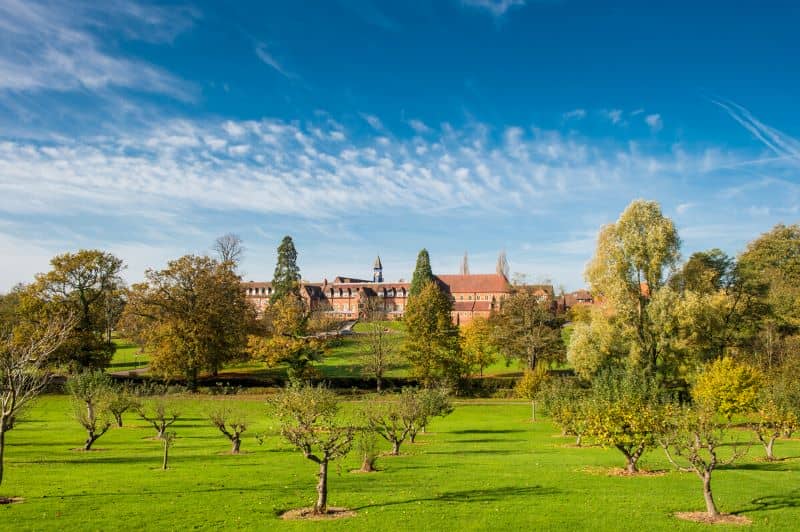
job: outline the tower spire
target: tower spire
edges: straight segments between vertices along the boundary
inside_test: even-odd
[[[460,274],[463,275],[468,275],[470,274],[468,261],[468,255],[466,250],[464,253],[460,268]]]
[[[383,282],[382,265],[381,260],[379,254],[375,260],[373,267],[373,282],[379,283]]]

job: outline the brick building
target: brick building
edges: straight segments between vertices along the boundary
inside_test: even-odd
[[[379,256],[373,265],[373,280],[337,276],[331,283],[326,279],[319,283],[302,282],[302,296],[311,310],[319,310],[330,313],[341,319],[363,319],[367,308],[376,308],[384,311],[389,319],[397,319],[403,316],[407,304],[410,282],[384,282],[382,263]],[[467,323],[477,316],[488,317],[492,311],[498,308],[501,301],[511,293],[512,287],[504,275],[495,273],[490,274],[436,275],[436,279],[453,302],[452,320],[456,324]],[[272,293],[271,282],[243,282],[246,297],[262,312],[267,306]],[[532,288],[541,292],[542,296],[553,299],[553,286],[540,285]]]

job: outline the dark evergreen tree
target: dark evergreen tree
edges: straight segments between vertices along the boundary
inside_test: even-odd
[[[278,248],[277,262],[273,277],[271,303],[275,303],[290,294],[296,297],[300,298],[300,283],[301,279],[299,267],[297,265],[297,253],[292,238],[287,235],[283,239]]]
[[[429,282],[434,281],[434,277],[430,265],[430,258],[427,250],[423,248],[418,255],[415,270],[412,279],[409,294],[411,297],[418,295]]]

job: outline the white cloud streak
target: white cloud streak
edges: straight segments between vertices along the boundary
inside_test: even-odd
[[[526,5],[526,0],[462,0],[462,4],[466,6],[483,10],[495,17],[502,17],[511,9],[517,7],[522,7]]]
[[[173,9],[138,5],[130,2],[116,1],[97,3],[67,2],[43,2],[16,0],[0,0],[0,90],[20,91],[38,91],[45,90],[66,91],[81,90],[98,91],[108,88],[121,88],[168,95],[185,101],[194,98],[194,88],[165,71],[143,61],[123,57],[103,46],[94,34],[95,30],[113,28],[128,39],[152,42],[168,42],[191,25],[197,16],[195,11],[188,9]]]

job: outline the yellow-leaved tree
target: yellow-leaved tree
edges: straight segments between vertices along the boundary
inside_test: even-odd
[[[760,392],[763,385],[763,375],[758,369],[729,357],[725,357],[708,364],[698,377],[692,390],[692,397],[699,403],[726,418],[729,422],[734,415],[748,413],[754,411],[757,406]]]

